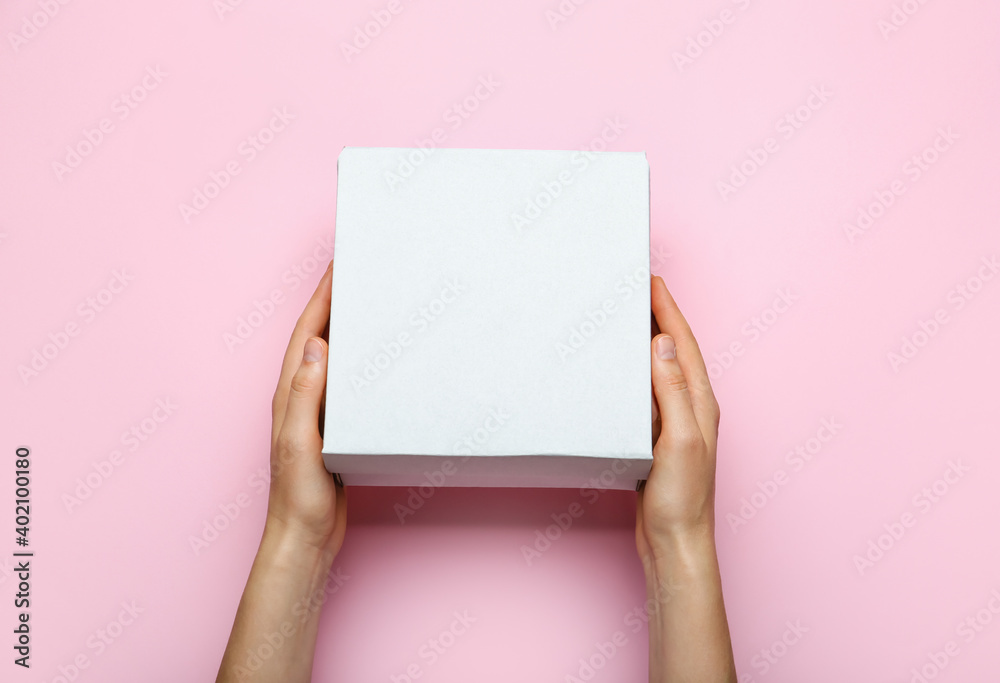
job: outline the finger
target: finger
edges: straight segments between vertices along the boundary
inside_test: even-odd
[[[284,358],[272,404],[272,446],[280,429],[285,413],[291,379],[299,367],[302,359],[302,353],[306,340],[310,337],[321,336],[329,321],[332,272],[332,260],[297,322],[291,336]]]
[[[688,382],[692,405],[706,440],[714,446],[719,420],[719,407],[711,385],[707,369],[700,349],[691,329],[661,277],[655,276],[651,281],[651,306],[660,331],[668,334],[673,338],[676,345],[677,360]]]
[[[651,363],[653,390],[661,413],[662,427],[660,440],[666,439],[668,444],[680,445],[687,444],[696,439],[700,442],[703,437],[694,412],[687,380],[676,356],[675,341],[668,335],[662,334],[651,340]]]
[[[311,337],[305,342],[300,365],[290,380],[286,410],[279,434],[279,441],[290,445],[293,451],[312,450],[321,445],[319,430],[320,407],[324,390],[327,371],[326,359],[328,345],[319,337]]]

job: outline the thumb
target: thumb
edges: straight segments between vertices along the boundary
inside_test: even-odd
[[[686,378],[676,357],[676,348],[673,338],[665,334],[660,334],[653,339],[651,345],[653,390],[659,410],[662,427],[662,432],[667,432],[671,438],[699,433]]]
[[[301,364],[291,379],[285,418],[282,424],[282,431],[287,431],[293,443],[307,443],[308,439],[319,438],[319,420],[320,406],[323,399],[327,372],[327,365],[326,361],[328,349],[326,342],[319,337],[311,337],[305,342]]]

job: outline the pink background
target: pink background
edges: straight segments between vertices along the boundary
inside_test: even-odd
[[[292,268],[309,269],[334,229],[337,154],[344,145],[409,147],[443,127],[448,147],[589,149],[610,118],[625,124],[606,149],[647,152],[651,168],[653,249],[669,255],[653,267],[670,285],[713,367],[723,415],[717,488],[718,544],[740,681],[910,681],[921,666],[941,681],[995,681],[1000,643],[998,547],[997,399],[1000,281],[981,261],[998,255],[1000,4],[986,0],[902,4],[917,12],[886,36],[878,25],[894,14],[891,1],[585,2],[552,28],[550,2],[401,1],[401,12],[348,62],[341,49],[387,2],[306,3],[248,0],[220,17],[210,0],[165,3],[73,2],[46,19],[39,2],[15,0],[0,5],[0,292],[3,314],[2,434],[5,547],[0,572],[3,680],[60,681],[83,656],[77,681],[213,680],[261,530],[267,495],[256,473],[266,466],[270,401],[287,338],[327,259],[296,288]],[[337,566],[349,577],[322,612],[315,680],[386,681],[417,663],[425,681],[563,681],[619,629],[628,641],[593,680],[644,681],[647,632],[632,633],[624,618],[646,599],[634,547],[634,493],[606,493],[594,504],[575,490],[440,490],[403,526],[392,511],[405,489],[350,489],[348,536]],[[12,665],[13,452],[19,444],[32,448],[33,666],[27,673]],[[295,119],[189,223],[178,209],[238,154],[239,143],[268,123],[274,107],[284,107]],[[586,513],[529,566],[520,550],[575,501]],[[247,340],[230,350],[223,338],[276,288],[285,298]],[[449,626],[457,610],[478,620],[434,664],[419,649]],[[843,226],[894,184],[905,189],[868,229],[850,239]],[[113,127],[78,167],[59,177],[53,167],[107,117]],[[458,127],[445,122],[447,111],[490,75],[499,84]],[[66,342],[36,375],[22,373],[52,336]],[[754,173],[725,200],[718,187],[742,161]],[[929,657],[951,641],[959,651],[938,675]],[[130,600],[143,611],[130,625],[107,629]],[[100,485],[69,511],[65,502],[89,476]],[[135,87],[145,98],[122,120],[119,96]],[[111,299],[101,292],[121,268],[133,279]],[[788,139],[777,122],[804,106],[801,125]],[[224,529],[196,552],[190,542],[216,520]],[[811,440],[830,417],[843,427],[825,442]],[[162,424],[151,420],[158,398],[177,406]],[[905,363],[892,365],[906,337],[920,345]],[[926,152],[949,126],[955,137],[942,152]],[[747,151],[767,146],[774,152],[756,169]],[[780,289],[797,298],[778,314],[771,307]],[[96,473],[115,449],[123,454],[106,478]],[[143,75],[158,66],[164,77],[143,93]],[[121,434],[146,424],[145,440],[122,442]],[[832,93],[813,109],[807,109],[812,87]],[[238,499],[246,504],[233,521],[218,517]],[[815,451],[809,462],[785,457],[798,446]],[[95,646],[100,628],[117,635],[102,651]],[[915,179],[911,156],[933,159]],[[106,306],[96,313],[86,298],[103,296]],[[77,323],[77,337],[60,338],[67,323]],[[793,639],[787,622],[809,630]]]

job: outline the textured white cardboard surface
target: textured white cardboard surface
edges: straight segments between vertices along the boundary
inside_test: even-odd
[[[327,470],[340,473],[345,485],[583,487],[634,489],[651,467],[650,295],[649,290],[649,171],[645,153],[511,150],[370,148],[344,147],[338,160],[338,186],[323,455]]]

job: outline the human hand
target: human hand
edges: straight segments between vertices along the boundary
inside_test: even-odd
[[[332,260],[293,330],[284,358],[272,406],[271,455],[271,480],[264,536],[271,533],[336,556],[343,543],[346,526],[346,491],[325,468],[322,457],[322,439],[319,430],[326,378],[328,345],[322,338],[330,316]]]
[[[717,438],[720,412],[699,347],[687,323],[661,278],[655,275],[651,280],[651,307],[659,333],[654,335],[651,345],[653,404],[653,463],[651,471],[638,494],[636,539],[638,552],[645,565],[667,555],[679,541],[693,538],[714,540],[714,498]]]

